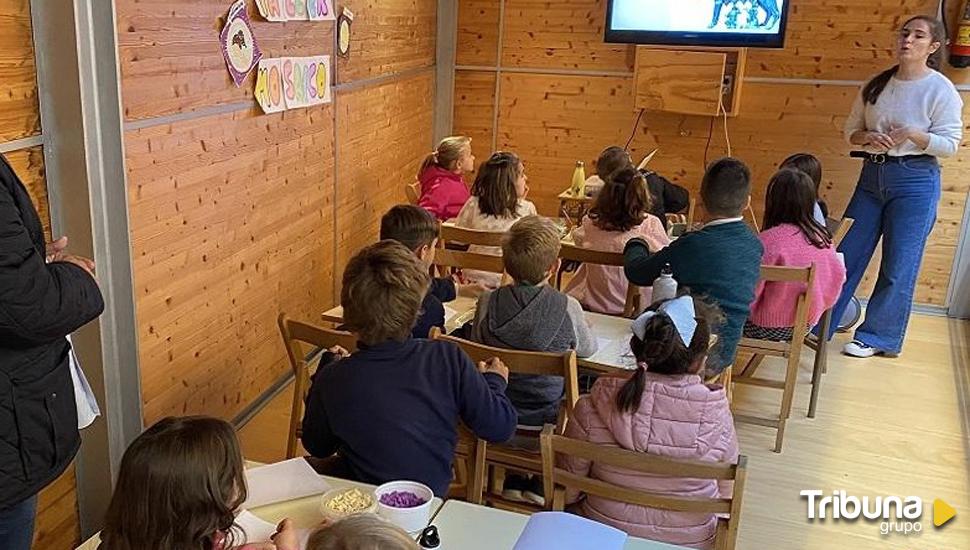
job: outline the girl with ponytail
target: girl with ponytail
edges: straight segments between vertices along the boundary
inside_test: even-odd
[[[579,399],[564,434],[571,438],[670,458],[735,463],[739,455],[733,420],[724,388],[706,386],[699,374],[704,369],[712,328],[720,323],[720,314],[716,309],[689,295],[683,295],[675,299],[654,304],[633,323],[630,346],[637,361],[637,369],[631,378],[599,377],[588,394]],[[582,515],[621,529],[634,536],[695,548],[712,549],[718,520],[713,514],[678,513],[624,504],[588,495],[578,506]],[[713,481],[659,477],[611,468],[599,468],[589,461],[560,457],[560,465],[573,473],[656,494],[684,497],[717,497],[730,495],[731,486]],[[566,494],[567,502],[577,502],[583,495]]]
[[[471,138],[460,136],[444,138],[439,144],[424,160],[417,176],[421,186],[421,194],[418,205],[432,213],[438,220],[443,221],[456,217],[470,195],[463,175],[474,171],[475,159],[471,150]]]
[[[647,241],[652,253],[662,249],[670,242],[661,222],[656,216],[649,214],[651,201],[643,175],[628,164],[608,176],[590,212],[572,234],[573,241],[578,247],[613,252],[622,252],[629,239],[638,237]],[[623,314],[628,282],[621,267],[583,264],[564,291],[576,298],[587,310],[612,315]],[[649,303],[649,289],[645,289],[640,303]]]
[[[906,21],[899,32],[897,47],[898,64],[872,78],[862,89],[846,122],[845,137],[850,144],[865,150],[855,153],[865,160],[857,186],[844,215],[856,220],[839,248],[846,260],[847,279],[833,312],[833,319],[841,318],[868,266],[877,242],[882,238],[882,262],[875,288],[868,302],[865,320],[842,352],[862,359],[877,354],[895,356],[901,351],[926,241],[934,225],[941,192],[939,158],[955,155],[962,138],[962,99],[954,86],[940,71],[946,38],[942,24],[933,17],[917,16]]]

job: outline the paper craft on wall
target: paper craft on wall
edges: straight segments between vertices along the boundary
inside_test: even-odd
[[[282,64],[282,59],[277,58],[260,60],[254,94],[264,113],[268,114],[287,110],[283,95]]]
[[[267,114],[292,109],[302,108],[331,102],[330,55],[309,57],[264,59],[260,62],[254,95],[262,110]]]
[[[248,74],[261,59],[262,55],[254,37],[246,9],[245,0],[239,0],[232,5],[229,11],[227,22],[220,35],[221,47],[230,73],[237,87],[241,85]]]
[[[258,10],[262,17],[269,21],[276,22],[287,21],[282,9],[282,4],[283,0],[256,0],[256,3]]]
[[[333,0],[255,0],[260,13],[266,20],[275,22],[288,21],[314,21],[335,20],[335,15],[333,5]]]
[[[350,52],[351,38],[351,27],[354,15],[346,6],[338,19],[337,26],[337,54],[342,57],[348,57]]]

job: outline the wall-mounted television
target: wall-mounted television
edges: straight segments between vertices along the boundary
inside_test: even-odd
[[[783,47],[790,0],[608,0],[605,42],[664,45],[779,48]]]

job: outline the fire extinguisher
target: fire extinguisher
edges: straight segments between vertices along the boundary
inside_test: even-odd
[[[963,6],[960,12],[961,16],[958,22],[955,37],[950,46],[950,52],[949,61],[952,66],[958,68],[965,68],[970,67],[970,0],[964,0]]]

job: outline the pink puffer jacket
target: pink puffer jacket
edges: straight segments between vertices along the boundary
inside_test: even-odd
[[[666,376],[647,372],[639,409],[632,414],[618,412],[615,403],[616,395],[624,383],[623,379],[602,377],[594,384],[591,394],[580,399],[566,428],[566,435],[571,438],[674,458],[736,463],[739,453],[733,420],[724,389],[709,389],[697,375]],[[668,512],[592,497],[581,500],[580,511],[585,516],[623,530],[633,536],[702,549],[712,548],[716,525],[715,515]],[[584,460],[559,458],[560,465],[574,473],[620,485],[650,492],[681,496],[707,497],[730,496],[732,481],[719,484],[715,481],[650,476],[616,468],[602,467]],[[571,502],[580,499],[579,494],[566,495]]]

